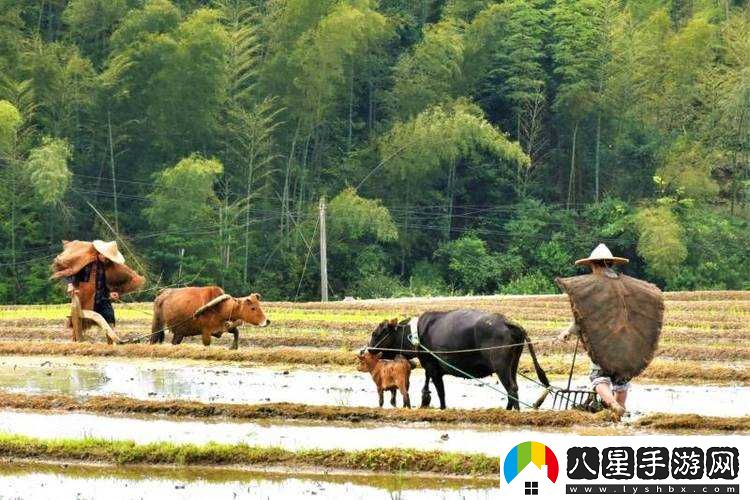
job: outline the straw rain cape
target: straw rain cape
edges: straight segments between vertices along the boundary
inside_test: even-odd
[[[580,336],[590,358],[606,372],[622,378],[630,378],[638,375],[648,366],[657,348],[663,321],[664,304],[661,292],[655,285],[621,274],[616,277],[588,274],[580,276],[555,279],[556,283],[568,294],[575,319],[580,329]]]

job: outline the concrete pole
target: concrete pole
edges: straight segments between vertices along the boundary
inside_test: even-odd
[[[321,302],[328,302],[328,286],[327,263],[327,246],[326,223],[326,207],[325,196],[321,196],[319,205],[320,231],[320,254]]]

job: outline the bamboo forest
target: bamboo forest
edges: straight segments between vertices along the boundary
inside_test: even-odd
[[[626,273],[655,283],[665,290],[750,289],[750,1],[735,0],[0,0],[0,304],[65,302],[64,288],[50,285],[50,262],[65,240],[117,239],[127,258],[149,278],[149,301],[155,286],[218,284],[236,295],[260,289],[267,300],[317,300],[320,296],[321,230],[326,229],[328,292],[332,298],[560,293],[553,278],[583,272],[573,264],[601,242],[630,261]]]

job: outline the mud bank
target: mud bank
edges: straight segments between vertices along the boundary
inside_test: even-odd
[[[561,411],[527,411],[521,412],[498,409],[460,410],[451,409],[441,410],[430,408],[372,408],[352,406],[333,406],[286,403],[241,404],[209,403],[180,400],[145,400],[115,396],[76,397],[64,395],[37,395],[0,393],[0,408],[28,411],[49,411],[82,412],[109,415],[120,415],[140,417],[157,416],[162,417],[228,419],[238,421],[275,419],[280,420],[351,423],[392,423],[396,424],[413,423],[443,425],[473,425],[553,427],[570,428],[574,426],[605,426],[611,424],[610,417],[606,412],[594,414],[571,410]],[[722,429],[750,430],[750,417],[730,419],[723,423]],[[650,419],[648,424],[658,424],[662,419],[674,417],[670,415],[661,415],[659,419]],[[671,420],[673,428],[677,428],[675,420]],[[696,428],[694,423],[690,428]]]
[[[76,439],[42,439],[19,435],[0,434],[0,456],[6,459],[17,459],[43,461],[78,461],[110,464],[163,465],[225,465],[237,467],[312,467],[339,470],[383,472],[443,473],[458,476],[471,476],[488,477],[498,473],[499,463],[497,458],[480,454],[450,453],[410,449],[372,448],[360,451],[349,451],[337,449],[312,449],[290,450],[278,447],[261,447],[242,444],[222,444],[214,442],[202,445],[162,442],[139,444],[132,441],[117,441],[88,438]]]
[[[273,419],[259,419],[248,421],[217,419],[180,419],[150,416],[115,416],[75,412],[37,412],[0,410],[0,433],[12,434],[41,439],[99,439],[134,442],[140,445],[154,444],[164,441],[174,444],[205,445],[211,443],[230,445],[242,444],[255,447],[276,447],[294,451],[319,449],[326,450],[358,451],[378,448],[399,449],[416,449],[442,452],[496,454],[507,440],[521,431],[530,439],[542,442],[555,434],[572,432],[578,435],[631,435],[653,432],[653,425],[662,422],[671,433],[677,429],[674,417],[627,426],[573,426],[564,428],[473,425],[465,424],[459,427],[445,424],[364,422],[354,424],[343,422],[330,423]]]
[[[161,401],[136,399],[112,396],[98,396],[85,398],[57,395],[35,395],[0,393],[0,408],[28,411],[82,412],[111,416],[120,416],[200,419],[279,422],[302,425],[306,422],[320,424],[326,422],[336,425],[357,424],[372,425],[393,424],[400,425],[409,424],[432,425],[448,429],[454,426],[470,427],[492,426],[493,431],[503,428],[531,428],[556,432],[563,429],[581,434],[604,434],[627,433],[639,428],[667,432],[687,432],[710,433],[723,432],[750,433],[750,417],[712,417],[693,414],[674,414],[658,413],[627,420],[622,426],[613,426],[610,413],[603,411],[595,414],[569,410],[518,412],[498,409],[442,410],[428,408],[410,409],[377,408],[309,405],[289,403],[240,404],[203,403],[193,401],[175,400]]]
[[[275,447],[293,451],[314,450],[327,450],[360,451],[380,448],[474,454],[479,453],[490,456],[497,455],[509,437],[517,435],[518,427],[447,428],[442,426],[374,424],[339,425],[265,421],[244,422],[212,420],[207,421],[163,418],[138,418],[70,412],[65,413],[12,411],[0,411],[0,434],[11,434],[40,439],[94,439],[118,441],[131,441],[139,445],[150,445],[162,442],[177,444],[205,445],[212,443],[268,448]],[[523,434],[530,439],[543,442],[552,432],[526,428]],[[584,434],[585,428],[559,430]],[[587,431],[597,434],[612,432],[594,428]]]

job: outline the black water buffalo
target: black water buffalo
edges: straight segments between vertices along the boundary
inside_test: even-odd
[[[507,320],[502,315],[469,309],[461,309],[448,312],[426,312],[416,318],[399,322],[395,320],[381,322],[372,334],[368,349],[373,352],[383,352],[382,357],[391,359],[400,353],[409,359],[417,357],[425,370],[425,383],[422,393],[422,407],[430,406],[429,381],[433,382],[438,394],[441,410],[446,408],[444,384],[442,377],[446,374],[464,378],[482,378],[496,373],[508,394],[507,409],[520,409],[518,398],[517,370],[524,344],[528,345],[538,379],[544,386],[549,387],[549,382],[545,373],[538,363],[533,347],[526,332],[522,327]],[[419,347],[409,340],[415,329],[418,333]],[[423,347],[434,352],[440,359],[427,352]],[[448,353],[444,351],[469,351]],[[384,351],[379,348],[396,350]]]

